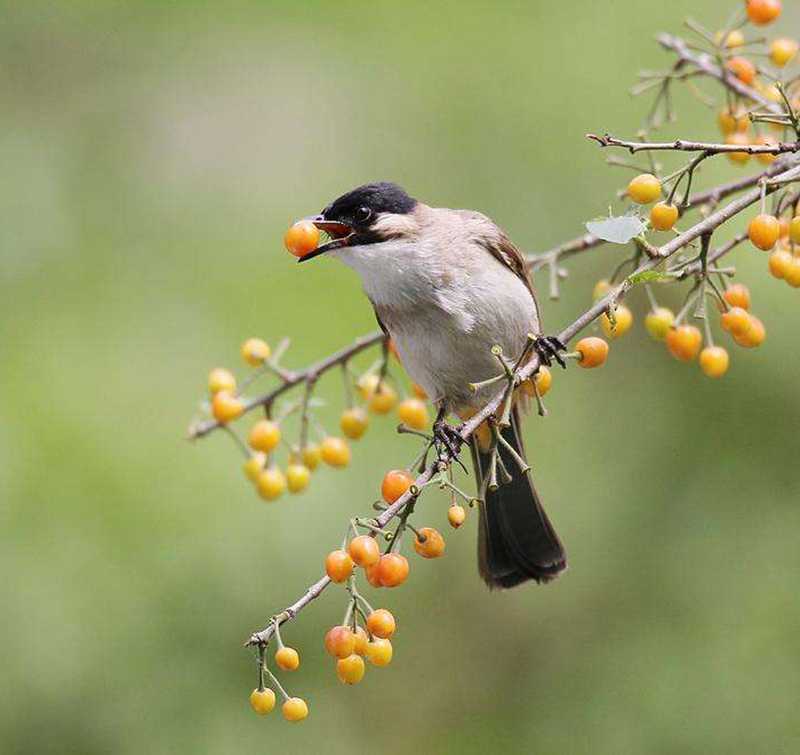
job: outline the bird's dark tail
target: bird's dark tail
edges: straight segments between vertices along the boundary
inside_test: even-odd
[[[537,582],[547,582],[556,578],[566,567],[566,555],[562,545],[542,507],[529,472],[524,475],[507,449],[499,444],[500,457],[513,479],[493,491],[486,490],[485,501],[480,504],[481,512],[478,539],[478,557],[480,574],[490,588],[509,588],[531,579]],[[485,476],[489,473],[490,454],[480,448],[477,434],[473,434],[471,448],[479,491]],[[503,429],[503,437],[523,459],[525,455],[519,428],[521,423],[516,408],[513,413],[511,426]]]

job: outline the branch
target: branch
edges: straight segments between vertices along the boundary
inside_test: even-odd
[[[283,382],[271,391],[244,402],[244,414],[257,407],[270,405],[278,397],[298,384],[316,381],[322,374],[335,367],[345,364],[352,358],[361,352],[382,341],[386,337],[380,330],[357,339],[352,344],[300,371],[282,371],[281,376]],[[188,438],[192,440],[202,437],[223,425],[215,420],[208,420],[192,424],[188,431]]]
[[[716,79],[729,89],[742,97],[753,101],[761,105],[774,114],[780,115],[784,112],[778,104],[771,101],[754,89],[746,85],[726,69],[721,69],[714,61],[713,57],[706,53],[695,53],[689,49],[686,42],[678,36],[662,33],[657,36],[657,40],[662,47],[675,53],[681,62],[691,64],[708,76]]]
[[[709,154],[715,154],[735,152],[744,152],[750,154],[774,154],[795,153],[800,151],[800,142],[751,145],[694,142],[679,139],[671,142],[651,142],[627,141],[621,140],[608,134],[601,136],[589,133],[586,138],[595,141],[602,147],[619,147],[627,149],[631,153],[642,151],[674,151],[701,152]]]
[[[708,237],[714,230],[745,209],[761,200],[762,188],[758,187],[748,192],[705,218],[658,249],[658,255],[644,262],[627,278],[560,332],[557,338],[566,343],[606,311],[635,284],[637,277],[656,268],[690,243],[700,237]],[[322,593],[330,583],[330,579],[325,576],[316,582],[294,603],[278,615],[263,629],[251,635],[244,645],[264,646],[275,632],[275,625],[294,619],[299,612]],[[439,469],[442,463],[449,464],[458,456],[445,449],[441,456],[427,465],[425,469],[416,479],[412,488],[375,518],[381,529],[400,513],[415,497],[414,488],[420,491]],[[460,427],[459,434],[463,441],[467,441],[477,428],[498,410],[505,397],[505,391],[499,391],[483,408]],[[518,380],[523,381],[534,374],[540,365],[538,356],[534,355],[518,372]],[[780,181],[800,179],[800,165],[795,165],[777,176]],[[779,186],[766,184],[763,190],[767,194],[777,191]],[[730,246],[725,252],[717,254],[717,259],[734,247]]]

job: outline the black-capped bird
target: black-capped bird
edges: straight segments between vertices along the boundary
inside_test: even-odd
[[[494,222],[479,212],[432,207],[410,197],[403,189],[392,183],[373,183],[356,188],[330,203],[312,222],[332,239],[301,259],[305,261],[324,254],[338,258],[359,274],[382,329],[393,339],[407,373],[425,390],[439,412],[433,431],[451,444],[454,434],[445,420],[451,413],[465,418],[486,404],[497,389],[497,384],[474,391],[470,386],[498,375],[499,365],[491,347],[499,345],[510,358],[522,354],[530,334],[537,336],[536,349],[545,365],[553,358],[561,362],[559,341],[542,336],[537,298],[521,253]],[[528,580],[549,582],[567,567],[565,551],[543,509],[529,473],[523,475],[501,443],[499,454],[514,478],[493,491],[488,489],[481,507],[478,550],[480,574],[490,587],[511,587]],[[475,433],[470,441],[479,491],[489,466],[489,449]],[[519,407],[513,408],[511,426],[503,429],[504,438],[524,459]]]

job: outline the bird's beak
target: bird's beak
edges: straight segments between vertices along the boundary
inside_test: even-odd
[[[302,257],[298,258],[298,262],[304,262],[332,250],[348,246],[349,241],[353,234],[353,230],[349,225],[340,222],[327,220],[321,215],[317,215],[308,218],[317,228],[330,236],[331,240],[323,244],[319,245],[316,249]]]

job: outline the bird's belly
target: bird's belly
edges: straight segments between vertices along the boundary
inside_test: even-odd
[[[386,326],[396,345],[404,367],[412,379],[421,386],[435,403],[444,403],[451,409],[470,406],[479,408],[498,388],[497,384],[475,393],[470,387],[470,383],[478,383],[500,374],[503,368],[492,352],[494,345],[500,345],[507,359],[516,359],[525,345],[527,333],[532,330],[533,324],[530,311],[519,310],[506,317],[488,314],[484,317],[464,318],[435,307],[406,312],[398,316],[382,313],[380,307],[376,307],[379,316]]]

